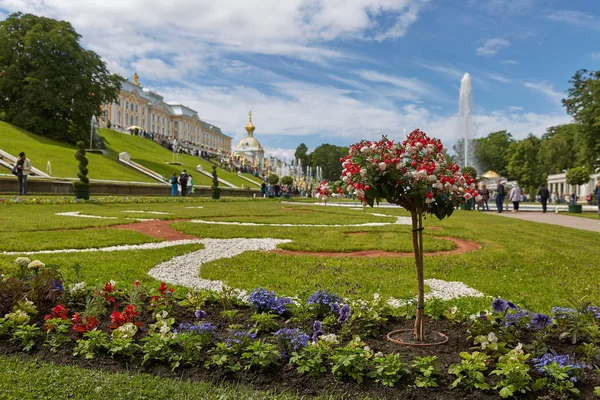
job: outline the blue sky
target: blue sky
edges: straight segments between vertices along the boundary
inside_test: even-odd
[[[253,111],[256,136],[270,152],[289,157],[301,141],[311,149],[324,142],[346,146],[363,138],[375,139],[384,134],[401,139],[404,130],[420,128],[451,146],[459,134],[456,118],[460,78],[468,71],[473,80],[475,134],[482,137],[495,130],[506,129],[519,139],[531,132],[540,136],[548,126],[570,122],[560,103],[575,71],[582,68],[593,70],[600,68],[600,1],[516,0],[279,0],[164,1],[156,0],[91,1],[63,0],[0,0],[0,13],[3,17],[18,10],[70,21],[83,37],[83,44],[101,55],[112,71],[129,77],[136,71],[142,84],[163,94],[166,101],[180,102],[196,109],[202,119],[216,125],[239,141],[243,135],[249,109]]]

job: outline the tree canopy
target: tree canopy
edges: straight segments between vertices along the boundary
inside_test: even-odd
[[[561,100],[568,114],[572,116],[577,123],[581,125],[581,141],[580,158],[584,165],[592,167],[600,167],[600,71],[588,71],[583,69],[576,72],[570,81],[572,87],[567,90],[568,98]]]
[[[88,140],[91,117],[101,115],[100,105],[117,100],[120,87],[120,78],[108,72],[105,64],[97,54],[82,47],[79,42],[80,36],[69,22],[50,19],[29,14],[15,13],[0,23],[0,118],[35,133],[56,139],[69,141]]]
[[[474,141],[475,146],[474,151],[475,157],[478,161],[481,169],[485,171],[491,170],[502,176],[507,176],[508,174],[506,158],[506,153],[509,147],[514,140],[511,134],[505,130],[504,130],[491,133],[485,137],[476,139]]]
[[[295,152],[295,157],[302,162],[304,172],[306,172],[305,168],[307,165],[311,165],[314,174],[318,165],[321,168],[323,173],[323,178],[329,181],[334,181],[338,180],[342,170],[339,160],[348,154],[348,147],[343,147],[330,144],[323,144],[318,146],[312,153],[308,153],[308,147],[302,142],[297,148]]]

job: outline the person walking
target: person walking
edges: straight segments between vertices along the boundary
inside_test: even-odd
[[[598,178],[598,180],[596,184],[595,192],[596,202],[597,202],[599,218],[600,218],[600,178]]]
[[[188,191],[189,195],[193,195],[195,191],[195,189],[192,175],[190,173],[188,183]]]
[[[500,180],[497,181],[496,195],[495,200],[497,208],[497,212],[502,214],[503,208],[503,203],[505,194],[505,190],[504,186]]]
[[[179,178],[179,183],[181,186],[181,196],[185,196],[187,192],[187,188],[188,176],[186,170],[184,169],[180,175]]]
[[[542,213],[546,213],[547,211],[547,204],[548,200],[550,197],[550,193],[545,184],[543,184],[539,190],[538,193],[539,198],[540,196],[540,201],[542,205]]]
[[[480,206],[483,211],[489,211],[489,206],[488,202],[489,198],[489,191],[486,186],[487,185],[483,184],[481,189],[479,192],[482,198],[480,204],[477,205]]]
[[[519,210],[519,203],[522,199],[522,193],[517,183],[511,190],[509,196],[509,200],[513,202],[513,212],[518,212]]]
[[[19,193],[21,195],[26,195],[27,191],[27,179],[31,172],[32,166],[30,159],[27,158],[24,152],[20,152],[14,167],[16,170],[16,174],[18,179]]]
[[[178,196],[179,192],[178,191],[178,179],[176,173],[173,173],[173,175],[170,179],[170,181],[172,189],[172,197]]]

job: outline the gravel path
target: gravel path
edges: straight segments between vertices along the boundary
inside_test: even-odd
[[[105,252],[128,251],[140,250],[159,249],[190,244],[196,244],[203,243],[203,240],[199,239],[190,239],[184,240],[168,241],[156,243],[148,243],[136,245],[123,245],[95,248],[71,249],[46,250],[32,251],[8,252],[1,252],[0,254],[5,255],[39,254],[73,253],[90,252]]]

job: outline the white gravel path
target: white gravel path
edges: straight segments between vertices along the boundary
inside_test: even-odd
[[[135,210],[124,210],[120,212],[127,213],[140,213],[151,214],[162,215],[166,215],[173,214],[169,212],[153,211]]]
[[[111,217],[97,216],[85,214],[81,214],[81,212],[79,211],[75,211],[71,212],[67,212],[55,213],[55,215],[62,216],[66,216],[84,218],[105,219],[117,219],[117,217]]]
[[[0,254],[5,255],[37,254],[75,253],[90,252],[108,252],[123,251],[146,250],[159,249],[190,244],[196,244],[203,243],[203,240],[199,239],[184,239],[186,240],[168,241],[153,243],[149,243],[134,245],[123,245],[95,248],[73,249],[44,250],[34,251],[6,252],[1,252]]]
[[[188,222],[203,224],[220,225],[254,226],[269,226],[292,227],[364,227],[375,226],[400,225],[411,225],[412,223],[410,218],[406,217],[396,217],[396,221],[392,222],[373,222],[357,224],[301,224],[263,223],[240,222],[222,221],[212,221],[196,219]],[[384,215],[387,217],[394,217],[392,216]]]
[[[174,285],[181,285],[189,288],[200,289],[222,290],[224,284],[219,280],[214,281],[203,279],[199,277],[202,264],[222,258],[230,258],[248,251],[266,251],[275,249],[278,244],[288,243],[292,240],[272,239],[254,239],[236,238],[234,239],[204,239],[200,241],[205,245],[204,249],[198,251],[175,257],[168,261],[159,264],[150,270],[148,274],[155,279]]]

